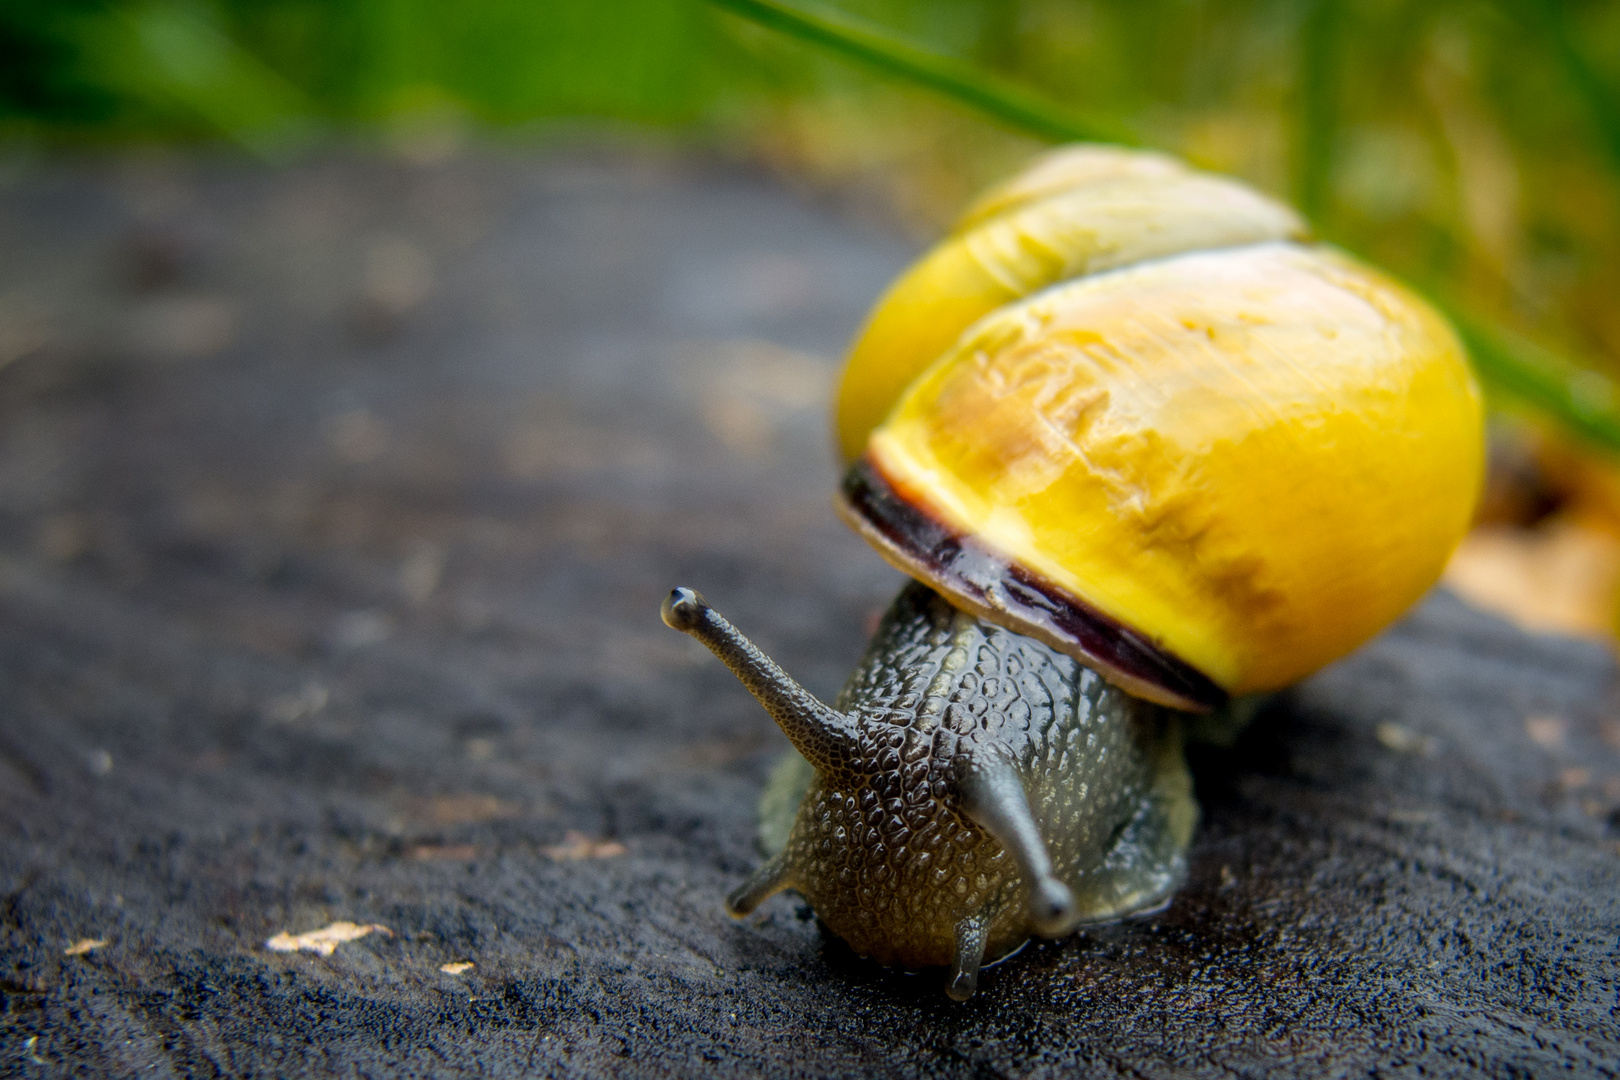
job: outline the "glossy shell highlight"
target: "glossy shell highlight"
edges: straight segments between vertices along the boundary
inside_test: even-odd
[[[836,403],[837,439],[846,465],[862,454],[869,435],[909,385],[979,317],[1056,283],[1179,253],[1307,236],[1306,226],[1293,210],[1230,179],[1198,172],[1165,155],[1082,144],[1054,150],[971,205],[946,239],[923,256],[890,287],[872,312],[847,357]]]

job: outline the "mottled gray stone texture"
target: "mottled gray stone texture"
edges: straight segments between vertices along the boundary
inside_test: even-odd
[[[1613,655],[1597,644],[1533,637],[1438,594],[1383,637],[1270,704],[1235,746],[1191,754],[1204,814],[1186,884],[1165,911],[1034,946],[986,973],[972,1002],[951,1004],[935,976],[891,973],[855,958],[786,895],[739,924],[720,904],[754,865],[755,800],[784,740],[720,664],[657,617],[669,586],[691,584],[824,699],[833,697],[899,580],[833,518],[826,406],[837,355],[868,303],[913,251],[894,231],[733,165],[634,150],[539,152],[485,150],[430,164],[337,155],[281,169],[152,153],[6,164],[0,198],[0,1074],[26,1076],[520,1075],[591,1076],[1613,1076],[1620,1072],[1620,706]],[[389,928],[320,954],[268,950],[266,940],[344,920]]]

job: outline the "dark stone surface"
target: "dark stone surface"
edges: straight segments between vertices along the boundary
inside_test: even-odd
[[[1441,594],[1377,642],[1272,703],[1236,747],[1193,755],[1205,813],[1187,885],[1165,912],[1033,947],[989,973],[972,1003],[950,1004],[935,977],[888,973],[853,958],[785,897],[733,924],[719,902],[753,864],[754,799],[783,740],[727,673],[656,615],[670,584],[694,584],[819,694],[833,695],[897,580],[833,519],[824,403],[837,350],[908,248],[751,175],[716,165],[596,152],[534,159],[483,154],[428,166],[339,158],[280,171],[157,157],[13,167],[0,187],[0,981],[5,1003],[0,1072],[9,1075],[1099,1075],[1616,1075],[1620,1052],[1620,704],[1612,655],[1597,645],[1528,637]],[[267,951],[268,937],[340,920],[389,926],[330,955]],[[568,829],[627,852],[562,858]]]

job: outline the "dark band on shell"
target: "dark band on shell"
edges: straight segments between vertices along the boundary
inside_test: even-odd
[[[956,532],[904,497],[869,457],[861,457],[844,475],[838,507],[841,515],[897,567],[926,582],[964,608],[992,622],[1035,637],[1082,662],[1132,694],[1173,707],[1201,713],[1225,705],[1228,694],[1206,674],[1063,589],[1016,564],[976,539]]]

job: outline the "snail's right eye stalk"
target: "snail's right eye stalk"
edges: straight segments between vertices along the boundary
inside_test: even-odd
[[[798,751],[820,771],[838,771],[853,759],[857,746],[857,734],[852,720],[821,702],[789,676],[692,589],[677,586],[666,598],[660,611],[666,625],[691,635],[707,647],[730,669],[767,710]]]

